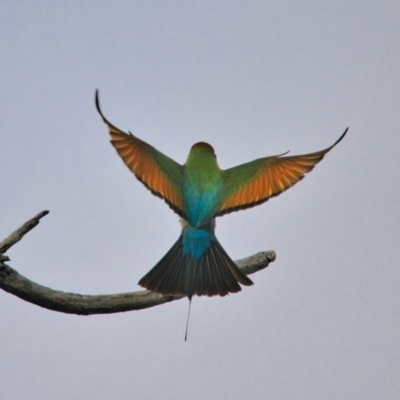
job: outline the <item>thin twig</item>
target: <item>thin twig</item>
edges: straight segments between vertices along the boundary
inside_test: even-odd
[[[0,254],[4,253],[16,243],[21,240],[26,233],[27,233],[39,224],[41,218],[50,213],[46,210],[39,213],[34,217],[29,220],[22,225],[16,230],[7,237],[7,238],[0,242]]]

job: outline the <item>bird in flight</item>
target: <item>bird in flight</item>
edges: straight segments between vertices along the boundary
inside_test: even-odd
[[[182,231],[177,241],[161,260],[139,281],[139,285],[153,292],[164,294],[187,296],[191,300],[193,295],[221,296],[241,291],[241,285],[249,286],[253,283],[237,266],[222,247],[215,235],[215,218],[231,212],[249,208],[264,203],[270,198],[278,195],[298,182],[334,147],[343,139],[347,132],[348,127],[333,145],[323,150],[303,155],[285,156],[286,153],[262,158],[224,170],[219,168],[213,146],[202,141],[192,146],[186,162],[182,165],[165,155],[149,144],[130,133],[125,133],[107,120],[101,110],[97,90],[95,100],[97,109],[108,128],[112,144],[128,168],[153,194],[163,199],[181,219]]]

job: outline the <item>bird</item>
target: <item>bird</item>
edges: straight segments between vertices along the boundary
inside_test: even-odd
[[[96,108],[108,128],[111,139],[111,143],[128,168],[136,177],[152,194],[161,198],[179,216],[182,229],[178,239],[171,248],[152,269],[141,278],[138,284],[149,291],[165,295],[180,295],[188,297],[190,304],[193,296],[223,296],[241,291],[241,285],[248,286],[253,285],[253,281],[243,273],[222,247],[215,234],[215,222],[216,218],[232,212],[247,209],[261,204],[285,191],[304,178],[324,156],[345,137],[348,127],[334,144],[324,150],[302,155],[286,156],[286,153],[261,158],[224,170],[219,167],[214,149],[210,144],[203,142],[195,143],[191,148],[185,164],[181,165],[149,144],[129,132],[122,131],[106,119],[100,107],[99,93],[96,89],[95,100]]]

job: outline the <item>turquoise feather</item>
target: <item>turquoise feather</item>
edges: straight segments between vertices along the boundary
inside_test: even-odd
[[[212,242],[215,240],[215,236],[213,232],[207,229],[188,227],[185,231],[182,236],[183,254],[192,257],[196,259],[200,259],[204,254],[211,246]]]

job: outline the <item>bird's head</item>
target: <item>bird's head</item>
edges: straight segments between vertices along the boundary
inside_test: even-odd
[[[192,146],[185,165],[204,163],[208,163],[212,162],[212,164],[216,164],[216,156],[213,148],[210,144],[203,142],[198,142]]]

